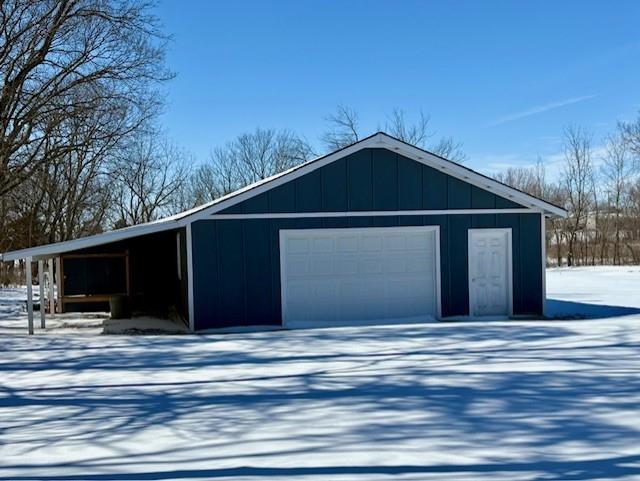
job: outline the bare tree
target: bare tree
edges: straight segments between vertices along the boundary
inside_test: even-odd
[[[213,150],[210,156],[209,162],[201,165],[196,169],[192,177],[191,183],[192,189],[191,197],[194,205],[200,205],[213,200],[230,193],[240,188],[243,183],[238,165],[235,158],[232,154],[231,148],[219,148]]]
[[[616,135],[610,135],[607,139],[602,168],[605,183],[604,187],[608,197],[608,202],[612,211],[613,217],[614,240],[613,243],[613,264],[620,264],[621,249],[621,240],[622,222],[629,189],[629,183],[634,170],[631,160],[628,146],[623,137]]]
[[[546,171],[542,159],[538,158],[535,165],[528,167],[509,167],[506,171],[496,174],[493,178],[501,182],[516,188],[531,195],[541,198],[548,198],[551,191],[550,187],[546,182]]]
[[[547,237],[549,247],[553,246],[553,249],[547,249],[547,253],[550,257],[555,250],[556,266],[562,265],[564,256],[563,247],[567,241],[566,220],[561,218],[553,218],[548,221],[549,229],[545,230],[548,232]],[[560,183],[545,184],[545,199],[558,206],[563,206],[567,204],[567,197],[565,187]]]
[[[636,177],[630,184],[628,197],[627,214],[628,224],[626,228],[628,235],[625,236],[624,241],[625,249],[634,264],[640,263],[640,178]]]
[[[619,129],[622,137],[627,144],[628,148],[633,155],[634,153],[636,160],[640,162],[640,113],[638,119],[633,122],[621,122],[619,125]]]
[[[116,226],[121,227],[152,221],[163,215],[168,215],[178,212],[181,206],[181,195],[190,176],[189,165],[184,154],[156,133],[137,138],[123,150],[121,157],[117,159],[112,175],[116,194],[115,198]]]
[[[337,150],[354,143],[359,140],[359,118],[357,112],[353,109],[347,106],[342,105],[338,105],[336,112],[325,118],[330,124],[329,130],[322,136],[322,140],[329,151]]]
[[[7,194],[46,165],[56,161],[80,147],[67,137],[57,135],[61,127],[68,119],[99,111],[111,113],[120,122],[111,122],[102,134],[121,137],[131,132],[156,112],[159,100],[155,85],[171,76],[163,65],[165,37],[159,31],[155,17],[150,14],[150,6],[143,0],[62,0],[56,1],[6,0],[0,6],[0,124],[0,196]]]
[[[242,134],[228,146],[230,161],[237,164],[238,175],[243,185],[258,181],[288,169],[307,160],[313,155],[313,151],[305,140],[288,130],[277,131],[273,129],[263,129],[257,128],[254,132]]]
[[[3,232],[5,239],[9,238],[14,240],[10,248],[18,248],[65,240],[102,231],[111,196],[104,173],[105,166],[117,141],[106,132],[112,127],[108,124],[120,121],[113,113],[99,109],[65,119],[50,133],[57,139],[63,139],[76,147],[59,156],[54,162],[46,162],[15,188],[1,197],[10,208],[3,215],[10,217]]]
[[[390,115],[389,115],[385,124],[385,130],[391,135],[407,143],[421,147],[424,147],[429,139],[435,134],[429,130],[430,117],[420,111],[418,118],[415,122],[411,123],[407,121],[405,111],[395,107]]]
[[[428,150],[435,154],[454,161],[462,162],[467,159],[462,148],[462,143],[457,141],[450,137],[443,137],[436,143],[428,146],[428,141],[436,134],[429,129],[430,120],[429,116],[420,111],[418,118],[413,123],[408,119],[404,110],[395,107],[386,120],[383,127],[379,127],[379,130],[385,130],[391,135],[405,142]],[[335,113],[325,118],[329,123],[329,129],[322,137],[322,141],[329,150],[336,150],[357,142],[361,137],[359,130],[359,117],[357,112],[349,107],[339,105]]]
[[[464,152],[462,143],[453,139],[452,137],[442,137],[439,141],[428,148],[429,151],[446,159],[461,163],[467,160],[467,156]]]
[[[201,204],[225,195],[249,184],[266,178],[295,166],[311,158],[314,154],[312,149],[305,139],[288,130],[262,129],[258,128],[252,132],[243,134],[224,146],[213,150],[207,163],[199,166],[194,173],[190,182],[192,186],[191,197],[193,205]]]
[[[592,196],[590,190],[592,186],[591,182],[593,169],[592,160],[591,135],[582,128],[575,126],[565,127],[564,138],[564,151],[565,163],[562,175],[562,182],[566,191],[567,203],[569,211],[566,228],[568,239],[567,263],[570,267],[575,264],[576,247],[579,231],[585,236]]]

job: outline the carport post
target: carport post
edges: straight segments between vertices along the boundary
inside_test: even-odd
[[[25,259],[26,263],[26,273],[27,295],[27,302],[28,324],[28,332],[31,336],[34,334],[33,309],[33,298],[32,275],[31,271],[32,263],[32,257],[29,256]]]
[[[45,327],[45,303],[44,268],[44,260],[38,260],[38,272],[39,294],[39,302],[40,320],[41,328],[44,329]]]
[[[49,310],[49,314],[54,317],[55,311],[55,297],[54,288],[55,284],[54,275],[54,262],[53,258],[47,261],[48,267],[48,282],[49,292],[48,296]]]
[[[61,300],[62,291],[63,279],[61,278],[62,264],[60,257],[55,257],[55,267],[56,265],[55,274],[56,278],[55,279],[57,287],[58,287],[57,292],[57,298],[58,302],[57,309],[58,313],[62,313],[62,298]]]

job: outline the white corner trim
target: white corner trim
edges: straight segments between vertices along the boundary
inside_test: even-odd
[[[437,307],[437,320],[442,320],[442,302],[441,279],[441,262],[440,239],[440,225],[435,226],[435,244],[436,264],[435,268],[436,272],[436,285]]]
[[[286,245],[285,241],[286,235],[290,230],[284,229],[279,229],[279,243],[278,248],[280,256],[279,262],[280,276],[280,294],[281,316],[281,323],[282,327],[286,328],[288,323],[287,314],[285,307],[287,304],[286,294],[287,290],[286,281],[287,277],[285,273]]]
[[[33,294],[32,271],[32,257],[26,257],[26,262],[25,266],[26,270],[27,298],[28,330],[29,335],[34,335],[34,303]]]
[[[176,231],[176,258],[177,276],[179,281],[182,281],[182,270],[181,266],[182,262],[181,245],[181,235],[180,231]]]
[[[187,275],[188,309],[188,314],[189,330],[194,333],[195,329],[194,297],[193,257],[192,246],[192,235],[191,224],[187,224],[186,229],[186,240],[185,238],[187,257]]]
[[[540,216],[541,228],[541,241],[542,263],[542,315],[545,316],[546,314],[546,263],[547,259],[546,248],[546,218],[543,212]]]

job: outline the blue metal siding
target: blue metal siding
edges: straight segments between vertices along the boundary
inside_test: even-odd
[[[234,214],[241,213],[330,212],[385,210],[442,210],[449,209],[522,208],[519,204],[400,155],[386,149],[364,149],[289,182],[223,210],[222,213]]]
[[[372,167],[371,150],[365,149],[353,154],[347,158],[347,187],[348,211],[364,211],[373,210],[373,176]]]
[[[194,299],[196,329],[202,329],[235,325],[281,324],[279,230],[284,229],[347,227],[371,227],[385,224],[390,226],[411,225],[440,225],[440,235],[442,312],[444,316],[468,315],[468,229],[478,226],[489,227],[511,227],[512,233],[514,315],[542,314],[542,280],[539,214],[473,214],[475,215],[375,217],[245,220],[204,220],[193,223]]]
[[[422,165],[414,161],[401,156],[397,156],[398,166],[398,210],[418,210],[423,208]]]
[[[540,214],[492,214],[417,216],[398,216],[280,219],[206,220],[193,222],[194,302],[196,330],[235,325],[281,324],[279,230],[284,229],[371,227],[377,226],[440,225],[442,314],[446,316],[468,315],[468,228],[511,227],[512,234],[514,314],[540,314],[542,310],[542,280],[540,230]],[[365,149],[227,209],[225,213],[331,212],[375,210],[514,208],[522,206],[384,149]]]
[[[322,211],[327,212],[340,212],[348,210],[347,165],[346,158],[343,158],[320,169],[322,177]]]

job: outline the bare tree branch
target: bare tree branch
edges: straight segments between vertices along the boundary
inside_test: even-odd
[[[355,143],[359,140],[359,135],[358,130],[359,126],[358,113],[353,109],[343,105],[338,105],[336,112],[330,115],[326,118],[330,126],[329,130],[322,136],[322,140],[328,150],[333,151]]]

